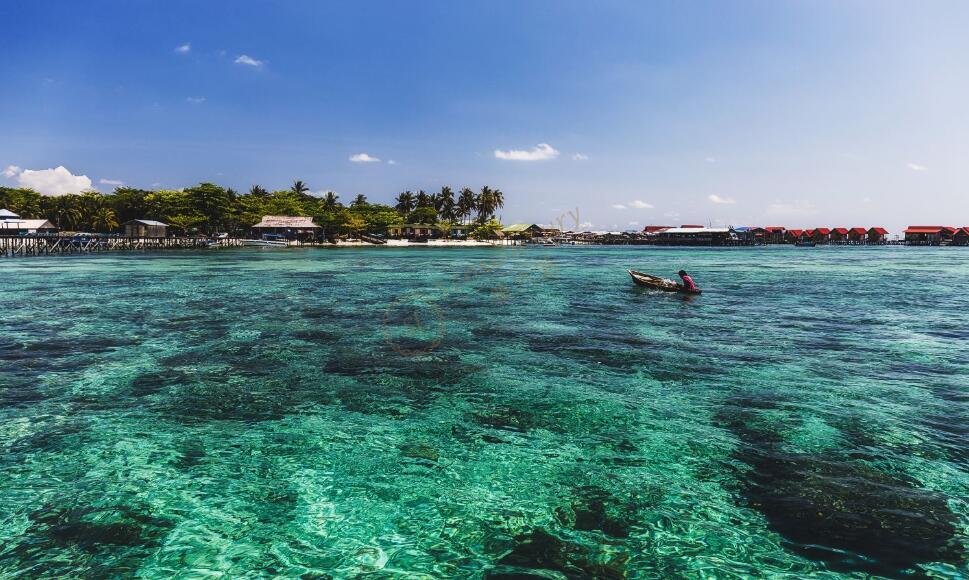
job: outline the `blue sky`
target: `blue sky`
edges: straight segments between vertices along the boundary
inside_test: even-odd
[[[490,185],[506,192],[503,220],[549,223],[570,209],[591,229],[628,229],[650,224],[709,223],[804,226],[904,225],[915,222],[969,224],[969,33],[969,4],[962,2],[765,2],[371,1],[366,3],[117,1],[41,2],[9,0],[3,4],[4,40],[0,49],[0,169],[0,185],[34,184],[56,194],[86,184],[108,192],[119,182],[138,187],[181,187],[208,180],[246,191],[253,183],[277,190],[300,178],[317,191],[334,190],[345,200],[358,193],[386,203],[400,190]]]

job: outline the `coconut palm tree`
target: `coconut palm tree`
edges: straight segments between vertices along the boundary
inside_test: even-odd
[[[416,196],[416,208],[433,208],[433,198],[429,195],[423,190],[419,190]]]
[[[450,187],[446,186],[442,188],[440,193],[436,195],[436,202],[435,206],[441,220],[450,222],[455,219],[456,206],[453,192]]]
[[[365,207],[369,205],[366,196],[362,194],[358,194],[351,203],[350,208]]]
[[[495,202],[493,190],[488,186],[483,186],[478,196],[477,208],[478,210],[478,218],[481,223],[483,223],[489,219],[494,213]]]
[[[406,215],[412,211],[416,207],[413,193],[408,190],[403,192],[402,192],[397,196],[395,208],[401,215]]]
[[[258,185],[253,185],[249,191],[249,195],[251,195],[262,198],[265,198],[269,196],[269,192],[265,189]]]
[[[301,180],[296,180],[291,187],[291,191],[298,196],[302,196],[309,191],[309,187]]]
[[[119,224],[117,220],[116,215],[113,209],[106,207],[102,207],[93,214],[91,221],[92,228],[100,232],[109,232],[118,228]]]
[[[477,206],[474,192],[469,188],[465,187],[460,192],[457,202],[457,208],[458,214],[462,217],[462,221],[465,221],[475,210]]]
[[[339,204],[338,200],[339,196],[331,191],[327,191],[322,199],[322,205],[323,209],[327,210],[331,210],[336,208]]]

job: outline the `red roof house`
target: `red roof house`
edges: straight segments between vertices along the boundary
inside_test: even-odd
[[[816,228],[814,230],[813,237],[814,241],[821,243],[825,243],[830,240],[830,236],[831,230],[828,228]]]
[[[951,241],[958,228],[947,226],[932,226],[921,225],[917,226],[910,226],[903,231],[906,243],[915,244],[920,244],[937,245],[943,242]]]

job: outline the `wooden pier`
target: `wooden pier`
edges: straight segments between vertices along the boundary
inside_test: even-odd
[[[94,236],[11,236],[0,238],[0,257],[12,257],[77,254],[116,251],[140,251],[170,249],[180,249],[242,246],[242,239],[236,238],[213,240],[205,238],[179,237],[154,238],[146,237]]]

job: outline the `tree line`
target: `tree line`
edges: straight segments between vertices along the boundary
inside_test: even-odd
[[[499,190],[484,186],[477,192],[465,187],[456,195],[447,185],[435,193],[405,191],[396,196],[394,206],[368,202],[365,195],[357,195],[346,207],[332,191],[319,196],[309,194],[309,187],[302,181],[296,181],[290,188],[271,192],[256,184],[245,194],[209,182],[179,190],[147,190],[121,186],[107,194],[93,191],[57,196],[44,196],[30,189],[0,187],[0,208],[6,208],[26,219],[48,219],[63,231],[117,232],[125,222],[135,219],[157,220],[168,224],[170,233],[177,235],[210,234],[221,232],[243,236],[265,215],[308,216],[320,225],[327,236],[362,233],[384,233],[388,226],[405,223],[436,225],[446,235],[453,223],[473,224],[480,235],[488,235],[496,229],[495,212],[504,206],[504,194]]]

